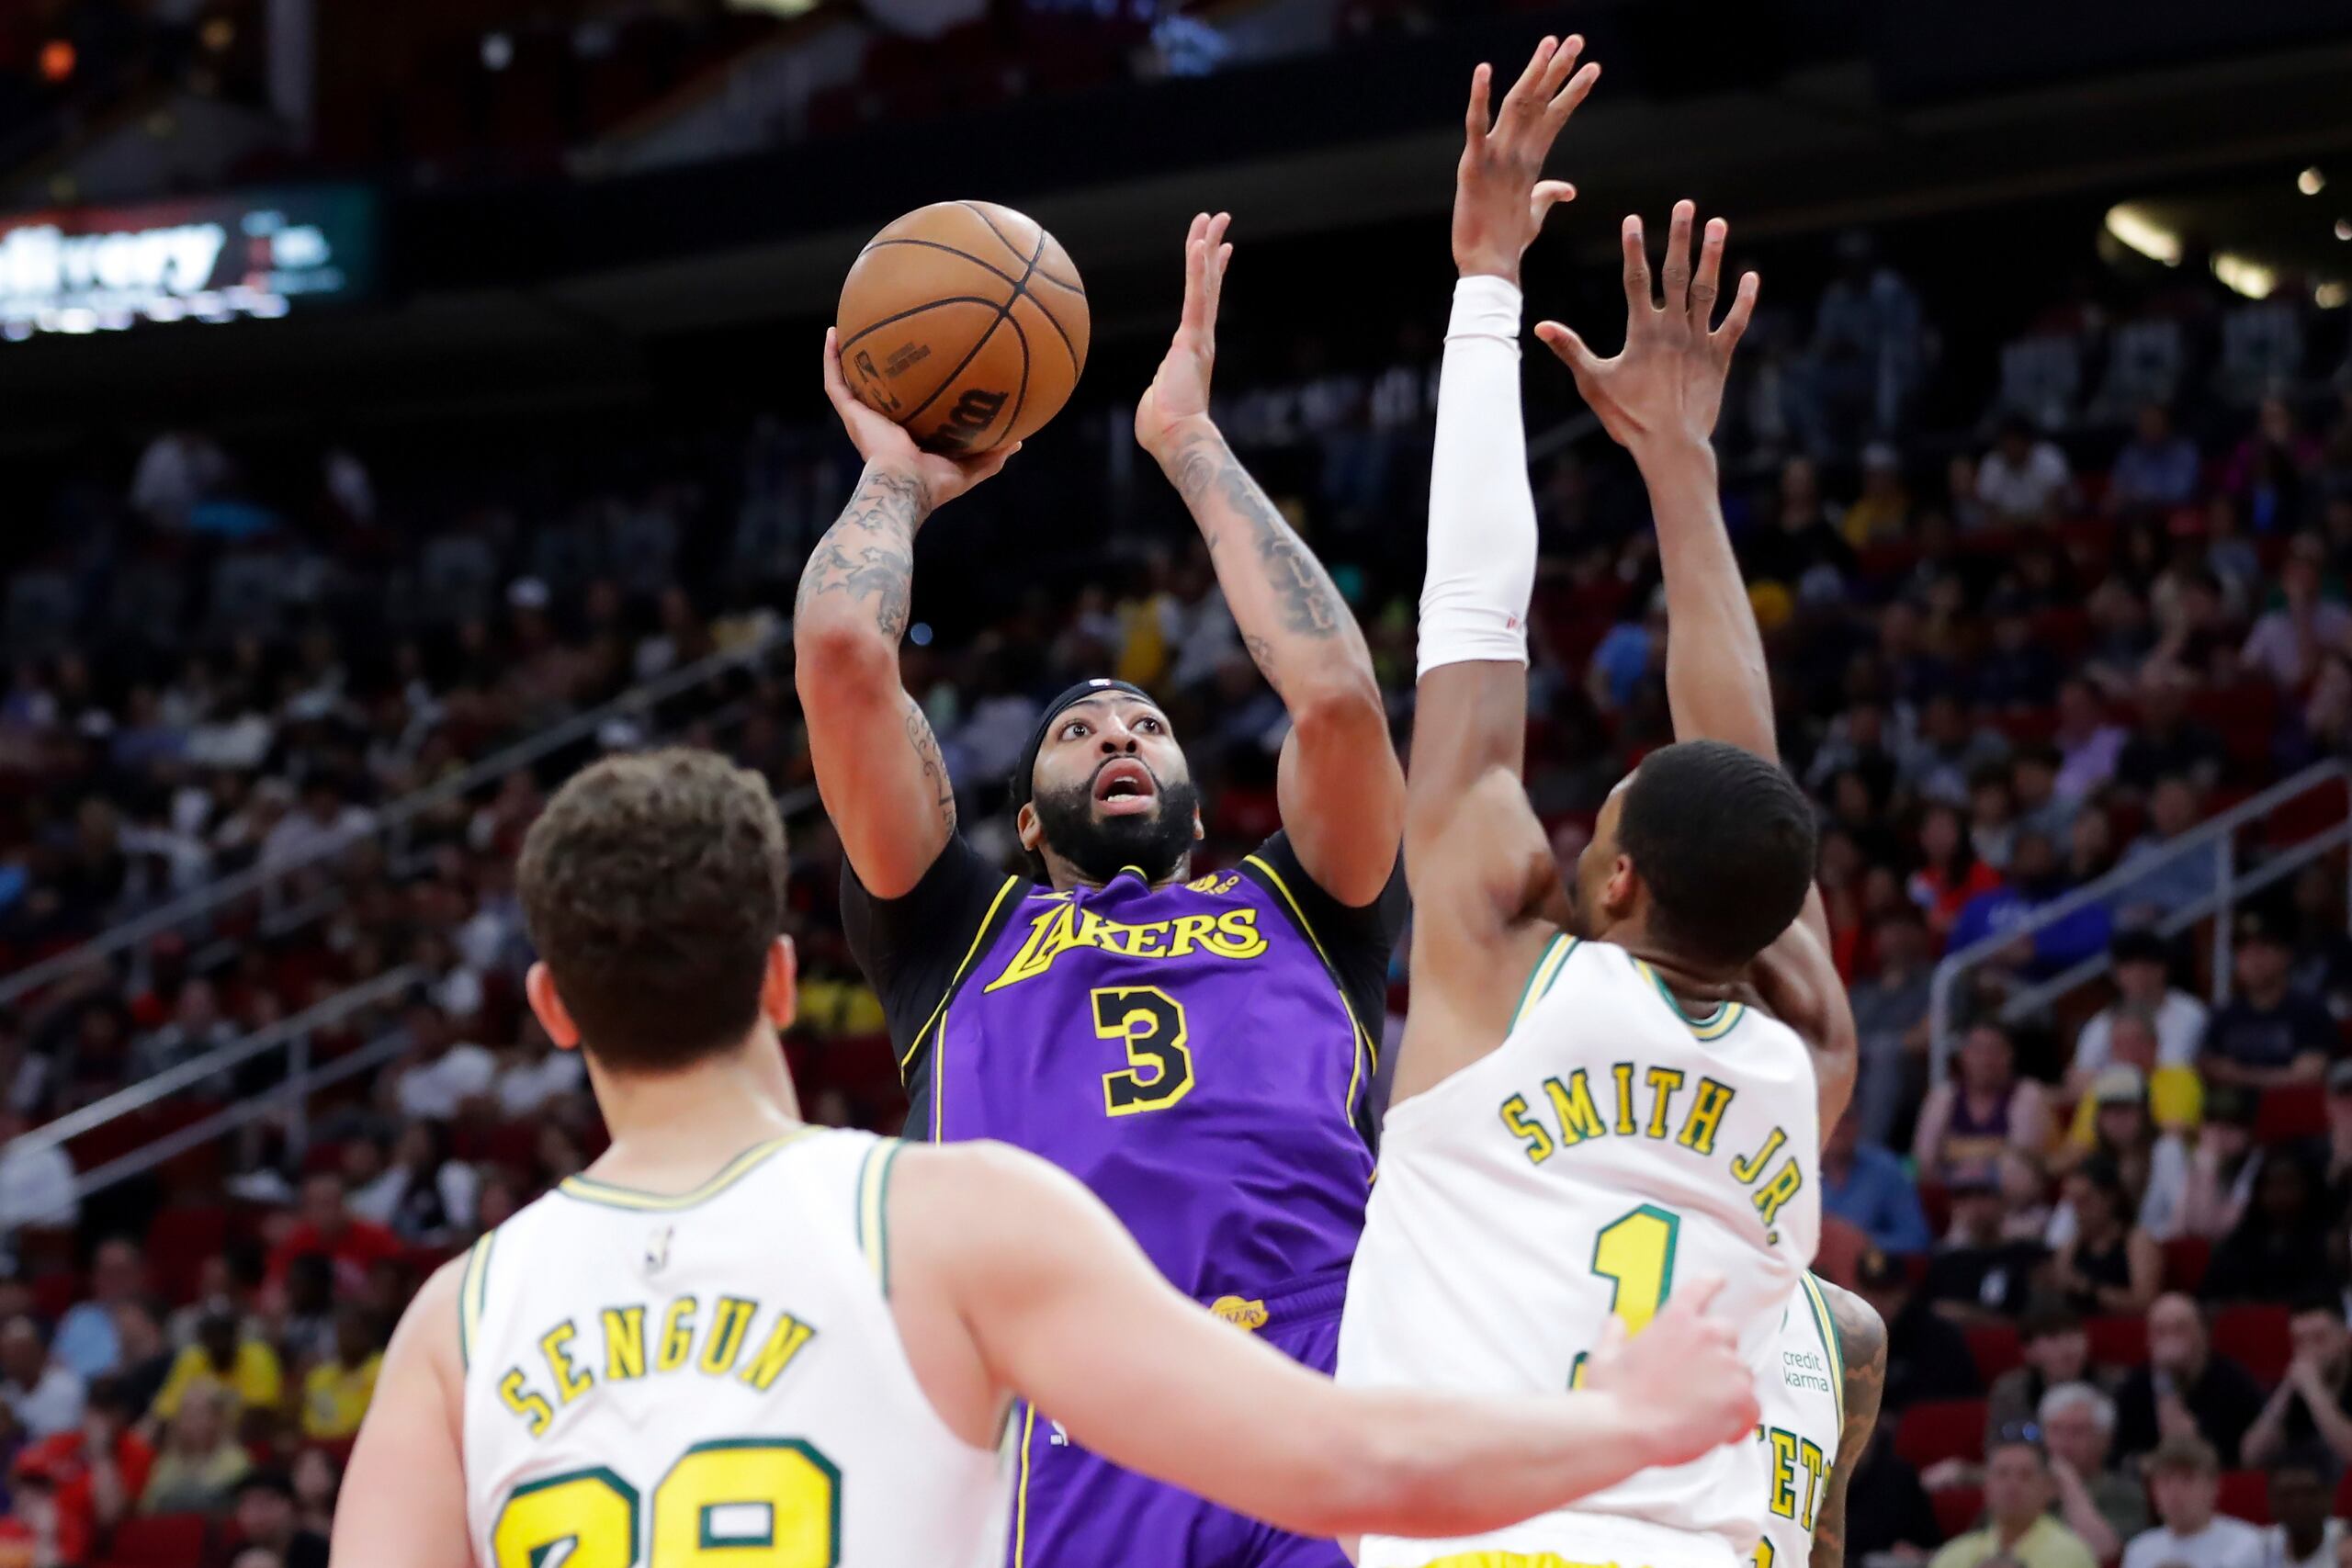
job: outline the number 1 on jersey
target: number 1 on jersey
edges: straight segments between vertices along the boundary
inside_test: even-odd
[[[1629,1336],[1642,1332],[1662,1308],[1670,1292],[1679,1221],[1678,1214],[1644,1203],[1600,1229],[1595,1240],[1591,1271],[1612,1281],[1611,1313],[1624,1321]],[[1587,1353],[1579,1352],[1572,1366],[1570,1388],[1581,1386]]]

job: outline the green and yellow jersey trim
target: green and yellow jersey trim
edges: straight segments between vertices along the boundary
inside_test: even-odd
[[[458,1308],[459,1315],[461,1368],[469,1365],[470,1346],[479,1332],[486,1303],[486,1292],[491,1253],[495,1233],[494,1229],[484,1234],[469,1249],[460,1278]]]
[[[892,1168],[904,1145],[898,1138],[878,1139],[863,1158],[857,1188],[856,1232],[858,1243],[882,1294],[887,1298],[889,1291],[889,1265],[888,1237],[888,1194]]]
[[[944,1043],[944,1014],[956,997],[966,976],[993,929],[1007,898],[1017,889],[1035,886],[1019,877],[1008,875],[998,890],[933,1011],[912,1038],[899,1063],[902,1085],[927,1036],[934,1036],[934,1044]],[[944,1064],[934,1062],[930,1079],[931,1139],[934,1142],[944,1141]]]
[[[1800,1284],[1826,1354],[1831,1371],[1831,1382],[1838,1431],[1843,1433],[1846,1418],[1845,1404],[1846,1387],[1842,1356],[1834,1319],[1815,1277],[1808,1272],[1800,1276]]]
[[[673,1212],[695,1207],[718,1195],[782,1149],[816,1133],[816,1127],[804,1127],[744,1150],[707,1181],[685,1192],[674,1195],[652,1194],[600,1181],[584,1176],[567,1178],[556,1190],[578,1200],[620,1209],[648,1212]]]
[[[1747,1010],[1744,1004],[1734,1002],[1718,1002],[1702,1016],[1693,1016],[1650,964],[1629,953],[1628,957],[1637,971],[1648,980],[1676,1016],[1699,1041],[1714,1041],[1727,1035],[1744,1017]]]
[[[1577,939],[1559,932],[1552,937],[1532,969],[1510,1023],[1510,1030],[1516,1031],[1555,982],[1569,955],[1578,944]]]
[[[1278,871],[1261,857],[1253,853],[1245,857],[1244,863],[1261,872],[1282,899],[1301,931],[1305,933],[1332,981],[1353,1030],[1357,1046],[1351,1057],[1351,1071],[1343,1111],[1352,1121],[1360,1088],[1363,1082],[1367,1063],[1375,1076],[1378,1068],[1378,1044],[1355,1012],[1343,978],[1330,959],[1302,907]]]

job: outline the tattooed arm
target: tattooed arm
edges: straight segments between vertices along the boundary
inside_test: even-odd
[[[1293,725],[1278,762],[1281,817],[1303,864],[1320,886],[1345,906],[1362,906],[1376,900],[1396,869],[1402,831],[1405,779],[1390,737],[1385,708],[1362,633],[1328,574],[1233,454],[1207,413],[1218,295],[1231,247],[1223,242],[1227,216],[1195,218],[1188,242],[1186,290],[1182,323],[1151,388],[1138,404],[1136,433],[1181,493],[1209,548],[1221,588],[1253,661],[1283,702]]]
[[[1858,1295],[1825,1281],[1820,1288],[1832,1315],[1844,1371],[1844,1425],[1826,1495],[1815,1516],[1809,1568],[1844,1568],[1847,1529],[1847,1496],[1852,1471],[1867,1448],[1878,1417],[1886,1372],[1887,1328],[1878,1313]]]
[[[933,509],[1001,468],[1010,450],[959,461],[922,453],[900,428],[859,403],[843,382],[831,333],[824,355],[825,388],[866,466],[849,504],[804,564],[793,616],[797,687],[806,718],[820,793],[859,880],[876,898],[896,898],[914,887],[956,827],[954,793],[935,736],[917,702],[899,683],[898,646],[909,621],[915,534]]]

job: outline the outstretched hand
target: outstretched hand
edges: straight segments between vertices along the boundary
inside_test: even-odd
[[[904,428],[860,400],[849,388],[842,369],[836,330],[828,328],[821,362],[824,389],[857,452],[870,468],[885,468],[906,473],[922,487],[925,513],[956,498],[999,472],[1022,444],[1018,442],[960,459],[924,452]]]
[[[1200,213],[1193,218],[1187,237],[1185,289],[1179,327],[1150,386],[1137,403],[1135,429],[1138,444],[1157,457],[1166,452],[1186,422],[1204,418],[1208,412],[1216,353],[1216,332],[1223,278],[1234,248],[1225,239],[1231,215]]]
[[[1654,301],[1642,220],[1627,216],[1622,228],[1628,315],[1625,345],[1616,356],[1600,358],[1569,327],[1549,320],[1536,326],[1536,335],[1570,368],[1584,398],[1612,437],[1637,456],[1662,444],[1706,444],[1712,438],[1734,349],[1748,323],[1761,284],[1756,272],[1743,274],[1733,303],[1720,326],[1711,328],[1728,226],[1720,217],[1708,221],[1695,272],[1690,257],[1695,205],[1686,199],[1674,207],[1663,269],[1664,304]]]
[[[1521,257],[1535,239],[1552,206],[1574,198],[1575,187],[1564,181],[1540,179],[1543,166],[1560,130],[1600,74],[1598,64],[1577,65],[1585,40],[1573,34],[1564,41],[1545,37],[1504,99],[1498,118],[1489,113],[1492,67],[1482,62],[1475,71],[1466,118],[1464,150],[1459,164],[1452,234],[1453,254],[1461,276],[1489,275],[1518,283]]]

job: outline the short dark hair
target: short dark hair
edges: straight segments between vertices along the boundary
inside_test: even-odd
[[[784,828],[772,795],[760,777],[705,750],[676,748],[603,760],[568,781],[526,833],[516,877],[527,931],[589,1052],[608,1066],[644,1074],[677,1070],[738,1043],[757,1021],[768,953],[784,928],[787,865]]]
[[[1673,743],[1645,756],[1626,785],[1618,828],[1619,842],[1649,890],[1657,938],[1701,962],[1715,964],[1744,964],[1780,936],[1801,913],[1815,875],[1818,829],[1810,801],[1783,769],[1758,755],[1724,742],[1702,739]]]
[[[2042,1298],[2037,1300],[2023,1316],[2020,1327],[2020,1339],[2026,1343],[2082,1332],[2084,1325],[2080,1315],[2061,1299]]]
[[[2165,1473],[2187,1473],[2219,1475],[2221,1467],[2217,1450],[2199,1435],[2183,1434],[2163,1439],[2149,1455],[2144,1468],[2150,1476]]]
[[[2324,1289],[2312,1289],[2298,1292],[2290,1303],[2289,1314],[2290,1318],[2318,1314],[2325,1315],[2340,1323],[2345,1322],[2345,1310],[2342,1299],[2336,1292]]]

